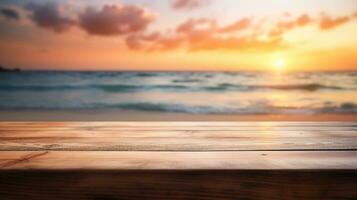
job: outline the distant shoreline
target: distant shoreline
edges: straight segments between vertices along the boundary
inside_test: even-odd
[[[17,68],[11,69],[13,68],[8,68],[1,66],[0,67],[0,73],[7,72],[21,72],[21,69]]]
[[[128,111],[124,111],[116,109],[72,110],[30,110],[0,110],[0,121],[357,121],[357,114],[325,114],[303,115],[250,115],[228,114],[191,114],[171,113],[149,112]]]

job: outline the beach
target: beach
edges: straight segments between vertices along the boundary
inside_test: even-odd
[[[174,113],[149,112],[135,111],[126,111],[114,109],[109,110],[107,109],[85,110],[34,110],[29,109],[25,110],[0,110],[0,121],[357,121],[357,114],[324,114],[302,115],[272,114],[256,115],[222,114],[196,114]]]

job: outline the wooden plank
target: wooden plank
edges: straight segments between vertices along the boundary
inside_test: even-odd
[[[259,138],[190,138],[169,137],[163,138],[158,137],[144,138],[113,138],[109,137],[99,138],[93,138],[75,137],[71,138],[53,137],[35,137],[33,138],[1,138],[0,147],[0,151],[91,151],[237,151],[280,150],[353,150],[357,149],[356,137],[348,137],[338,138],[330,137],[300,138],[269,138],[265,137]]]
[[[174,199],[201,199],[205,200],[218,199],[357,199],[357,146],[356,141],[357,127],[355,122],[333,123],[247,122],[243,123],[231,122],[133,122],[56,122],[46,123],[0,122],[0,176],[0,199]]]
[[[0,139],[13,138],[84,138],[103,138],[107,137],[114,138],[166,138],[243,138],[247,139],[260,138],[307,138],[305,139],[314,138],[340,138],[353,137],[357,138],[357,131],[333,131],[315,130],[293,131],[289,130],[285,131],[278,130],[272,131],[267,130],[245,131],[210,130],[119,130],[115,131],[107,130],[90,130],[92,129],[84,130],[80,129],[62,130],[44,129],[40,130],[29,130],[25,131],[19,130],[12,130],[0,131]]]
[[[249,170],[199,171],[168,171],[164,170],[146,171],[101,171],[0,171],[0,199],[9,199],[13,200],[22,199],[46,200],[44,199],[59,200],[67,199],[110,200],[124,199],[129,200],[139,200],[146,199],[165,200],[169,199],[176,200],[189,199],[212,200],[255,199],[259,200],[274,199],[356,199],[357,195],[357,171],[342,171],[338,170],[314,171],[307,170],[287,171],[264,170],[260,171]]]
[[[40,152],[13,152],[5,151],[1,152],[0,169],[25,170],[303,170],[315,170],[337,169],[341,170],[352,169],[357,170],[357,151],[270,151],[254,152],[250,151],[246,152],[132,152]]]
[[[135,127],[156,127],[177,127],[182,126],[187,127],[225,127],[229,126],[244,127],[256,127],[254,126],[263,127],[288,127],[286,126],[300,127],[307,126],[311,127],[316,126],[349,126],[357,126],[357,122],[278,122],[272,121],[274,122],[265,121],[267,122],[0,122],[0,126],[62,126],[75,126],[79,127],[86,126],[84,127],[93,126],[100,126]]]
[[[337,123],[332,127],[319,127],[322,123],[310,123],[305,127],[289,127],[288,124],[301,125],[305,123],[272,123],[277,125],[277,128],[268,123],[231,123],[218,122],[216,123],[198,123],[207,126],[203,127],[192,126],[197,123],[182,122],[177,122],[168,123],[176,126],[176,127],[165,125],[159,122],[145,123],[105,122],[91,122],[85,123],[81,122],[35,123],[10,122],[8,123],[0,123],[0,150],[7,151],[39,151],[43,150],[50,151],[159,151],[201,151],[276,150],[352,150],[357,149],[357,130],[353,130],[353,123]],[[253,124],[262,124],[262,127],[249,127]],[[223,124],[235,125],[231,127],[224,127]],[[199,130],[203,128],[208,130]],[[327,130],[318,130],[323,128]]]
[[[357,135],[357,131],[351,130],[299,130],[297,127],[296,130],[271,130],[267,129],[255,130],[188,130],[170,130],[128,130],[124,129],[108,130],[99,130],[95,128],[77,128],[69,127],[66,129],[59,130],[52,127],[44,127],[40,129],[33,129],[29,128],[25,130],[21,130],[13,129],[5,130],[0,127],[0,138],[12,137],[15,138],[30,137],[34,138],[35,137],[133,137],[137,138],[158,137],[188,137],[193,138],[210,137],[208,138],[217,137],[243,137],[247,138],[262,137],[313,137],[353,137]]]
[[[42,123],[36,122],[32,123],[28,122],[4,122],[0,124],[0,131],[9,131],[13,130],[18,131],[28,131],[41,130],[45,129],[50,130],[64,131],[69,130],[88,130],[107,131],[130,130],[243,130],[271,130],[269,131],[277,130],[285,131],[292,130],[290,131],[301,130],[315,130],[338,131],[357,131],[357,123],[346,123],[340,122],[332,123],[317,123],[279,122],[253,122],[249,123],[239,122],[231,123],[233,122],[212,122],[208,123],[202,122],[195,123],[191,122],[118,122],[48,122]]]

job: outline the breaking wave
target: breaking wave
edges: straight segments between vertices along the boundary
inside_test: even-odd
[[[128,84],[96,85],[4,85],[0,86],[0,91],[54,91],[77,90],[94,90],[92,89],[101,90],[107,92],[133,92],[153,90],[172,91],[184,92],[187,91],[189,92],[194,91],[243,91],[266,90],[294,90],[315,91],[324,89],[329,90],[346,90],[351,89],[335,86],[331,86],[319,84],[303,84],[281,85],[243,85],[226,83],[222,83],[214,86],[201,86],[179,85],[175,84],[157,85],[132,85]],[[185,83],[192,83],[197,82],[196,80],[189,80]],[[178,83],[184,83],[184,81],[175,81]]]
[[[94,109],[98,108],[158,112],[232,114],[272,114],[287,113],[291,114],[312,113],[357,113],[357,102],[356,98],[357,84],[357,72],[346,72],[287,74],[278,83],[271,75],[251,72],[234,73],[212,72],[183,73],[179,72],[39,72],[24,72],[22,73],[10,73],[0,74],[0,109]]]

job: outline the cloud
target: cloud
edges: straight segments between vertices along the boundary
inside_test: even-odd
[[[39,27],[51,30],[58,33],[64,32],[75,26],[76,27],[83,30],[91,35],[109,36],[129,34],[144,31],[150,23],[154,21],[155,16],[142,7],[131,5],[123,5],[119,4],[113,5],[105,5],[100,9],[98,10],[88,6],[83,12],[72,13],[72,16],[67,15],[70,13],[65,13],[64,5],[61,5],[52,3],[38,4],[32,3],[26,6],[26,9],[31,12],[31,20]]]
[[[20,19],[20,14],[15,10],[11,8],[1,8],[0,11],[1,15],[7,18],[7,19],[18,20]]]
[[[243,18],[225,26],[220,25],[216,19],[208,18],[192,18],[187,20],[182,23],[177,25],[174,32],[149,34],[140,34],[127,38],[127,44],[130,49],[134,50],[163,51],[183,49],[190,51],[209,51],[213,50],[236,51],[268,51],[281,50],[290,47],[283,37],[287,32],[310,25],[318,26],[322,30],[327,30],[335,28],[350,21],[354,18],[355,14],[348,16],[340,16],[334,18],[328,15],[324,15],[323,18],[319,17],[312,17],[306,13],[295,17],[287,16],[291,19],[281,19],[274,23],[270,28],[261,23],[261,20],[252,18]],[[254,22],[258,22],[256,25]]]
[[[55,32],[60,33],[66,31],[74,25],[75,25],[75,20],[65,15],[64,12],[63,7],[57,4],[52,3],[38,4],[32,3],[28,5],[27,4],[27,9],[32,12],[31,18],[34,23],[38,26],[42,28],[53,30]]]
[[[322,17],[317,17],[313,18],[306,14],[304,14],[299,16],[295,19],[285,21],[281,21],[276,24],[274,28],[270,31],[269,35],[271,36],[275,36],[280,37],[287,32],[294,30],[294,29],[304,27],[310,25],[317,25],[319,29],[323,31],[330,30],[347,23],[354,19],[356,14],[342,16],[333,17],[327,14],[323,14]]]
[[[277,23],[273,29],[273,30],[270,31],[269,35],[272,36],[277,36],[279,37],[285,33],[285,32],[290,31],[296,28],[303,27],[312,24],[314,21],[310,16],[306,14],[303,14],[294,19],[286,21],[281,21]]]
[[[260,51],[258,52],[276,50],[281,49],[286,47],[281,38],[271,39],[261,39],[254,35],[246,35],[244,36],[240,36],[220,37],[216,36],[202,39],[201,40],[191,41],[188,46],[188,49],[192,51],[201,51],[214,50],[237,51]]]
[[[249,51],[255,51],[259,52],[263,51],[280,50],[287,47],[287,46],[281,38],[264,39],[260,39],[254,35],[240,36],[221,37],[213,35],[208,36],[200,38],[195,36],[194,40],[191,36],[186,37],[181,35],[169,36],[161,35],[161,36],[152,40],[147,40],[143,38],[146,36],[136,36],[135,38],[131,37],[127,41],[128,47],[132,50],[145,50],[149,52],[156,51],[168,51],[180,49],[191,51],[209,51],[216,50],[244,52]]]
[[[249,28],[252,23],[251,19],[247,18],[243,18],[234,22],[233,23],[226,26],[223,26],[219,27],[217,21],[218,20],[206,18],[200,18],[198,19],[190,19],[185,22],[177,26],[177,32],[186,33],[199,33],[206,32],[227,33],[232,33],[240,31],[242,31]]]
[[[181,33],[194,35],[192,34],[199,34],[213,32],[217,30],[217,24],[216,20],[212,19],[204,18],[201,18],[197,19],[190,19],[177,26],[176,31],[176,32]]]
[[[208,4],[211,1],[207,0],[172,0],[172,4],[171,5],[173,9],[180,10],[190,10],[201,7]]]
[[[133,50],[144,49],[148,51],[158,50],[159,51],[164,51],[180,49],[185,49],[191,51],[205,51],[214,50],[237,51],[261,51],[285,48],[285,44],[283,43],[282,38],[264,38],[266,39],[259,38],[259,34],[252,33],[238,36],[234,33],[245,30],[250,26],[251,22],[248,18],[244,18],[226,26],[220,26],[215,19],[200,18],[198,19],[190,19],[178,25],[173,33],[160,34],[156,33],[154,37],[147,35],[138,35],[128,38],[127,41],[128,47]]]
[[[232,24],[227,26],[220,29],[220,32],[224,33],[229,32],[234,32],[242,30],[248,28],[251,24],[251,20],[248,18],[244,18],[242,19],[237,21]]]
[[[88,33],[93,35],[110,36],[117,35],[121,35],[143,31],[144,31],[151,22],[155,19],[154,15],[150,13],[145,9],[141,7],[132,5],[124,6],[126,5],[105,5],[101,10],[97,10],[93,8],[87,8],[84,12],[79,15],[79,26]]]
[[[229,24],[221,25],[217,19],[213,18],[191,18],[183,22],[168,30],[159,30],[152,32],[148,32],[148,26],[155,21],[155,15],[143,7],[135,5],[125,5],[121,4],[105,5],[99,8],[87,7],[80,11],[75,11],[72,13],[64,12],[63,6],[51,3],[45,4],[31,4],[26,7],[31,13],[31,19],[37,26],[61,33],[66,31],[72,27],[76,27],[84,31],[90,35],[105,36],[117,36],[125,40],[127,47],[132,50],[155,51],[185,50],[190,51],[203,51],[216,50],[239,51],[263,51],[280,50],[289,46],[284,38],[284,34],[299,28],[307,26],[317,26],[321,31],[335,28],[349,22],[357,17],[356,13],[350,15],[333,17],[329,15],[325,14],[313,17],[307,14],[302,14],[295,17],[289,13],[285,13],[283,17],[274,22],[266,20],[265,18],[251,17],[247,17],[241,18]],[[173,1],[177,9],[198,6],[202,1],[177,1]]]
[[[325,14],[321,20],[319,25],[322,30],[327,30],[332,29],[336,27],[346,23],[350,21],[353,18],[349,16],[342,16],[334,18]]]
[[[143,43],[150,42],[158,40],[161,36],[161,34],[157,32],[146,35],[142,34],[135,34],[129,35],[126,39],[126,43],[129,49],[136,50],[138,50],[142,48],[143,47]]]

